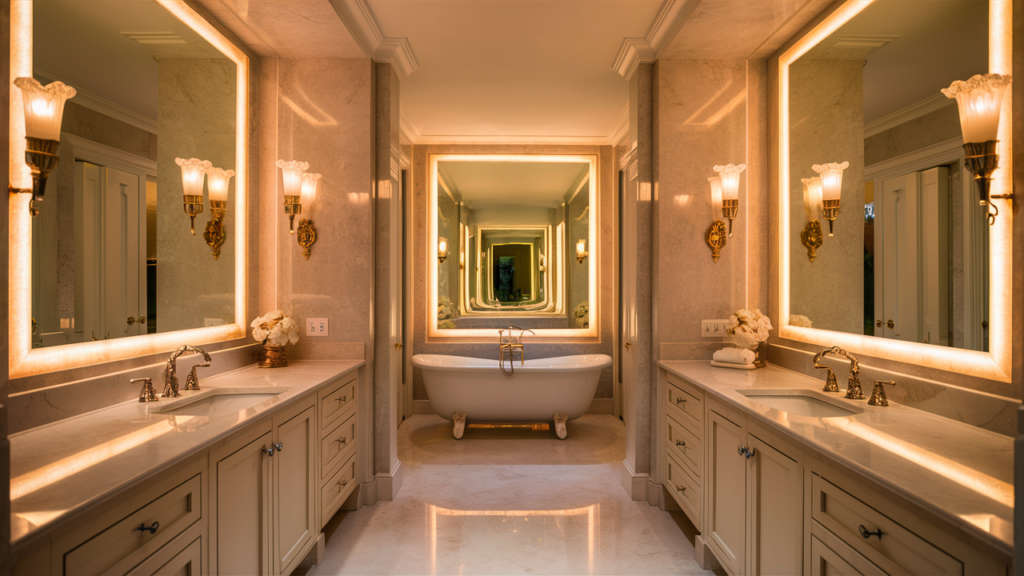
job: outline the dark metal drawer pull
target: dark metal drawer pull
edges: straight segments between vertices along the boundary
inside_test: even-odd
[[[137,527],[133,529],[133,531],[148,532],[151,534],[155,534],[159,527],[159,522],[154,521],[152,525],[147,527],[144,523]]]
[[[872,536],[877,536],[880,541],[883,533],[880,528],[873,531],[868,531],[864,525],[859,525],[859,530],[860,534],[864,539],[868,539]]]

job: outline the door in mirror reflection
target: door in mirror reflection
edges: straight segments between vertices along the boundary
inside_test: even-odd
[[[49,178],[39,215],[32,219],[32,347],[44,347],[233,323],[235,302],[234,181],[230,183],[224,224],[227,237],[216,257],[203,232],[212,215],[207,188],[201,189],[203,210],[196,218],[196,234],[190,232],[190,217],[183,211],[183,179],[175,158],[198,158],[228,171],[236,168],[236,64],[161,6],[152,0],[33,0],[33,75],[44,84],[60,80],[79,92],[65,106],[59,150],[60,162]]]
[[[964,169],[964,154],[956,103],[940,93],[950,82],[988,71],[988,2],[976,0],[876,0],[789,66],[790,325],[974,350],[987,350],[988,286],[988,226],[969,174]],[[813,165],[849,162],[843,173],[839,201],[830,205],[815,193]],[[838,204],[833,236],[825,219]],[[825,231],[814,249],[813,221]]]

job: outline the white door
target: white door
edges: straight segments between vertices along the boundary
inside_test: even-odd
[[[746,458],[740,450],[745,446],[747,437],[744,427],[711,410],[708,421],[707,487],[704,519],[708,545],[714,548],[720,561],[733,575],[744,572],[746,533]]]
[[[949,346],[949,285],[948,281],[949,259],[949,211],[948,168],[936,167],[919,173],[921,197],[920,234],[919,249],[921,265],[920,295],[921,309],[921,342]]]
[[[146,257],[145,182],[142,177],[111,168],[102,168],[101,173],[104,191],[102,245],[103,272],[101,282],[103,298],[104,338],[115,338],[145,333],[145,326],[137,320],[146,314],[146,290],[145,263]]]
[[[876,260],[876,288],[875,293],[876,335],[908,341],[919,342],[919,311],[918,300],[919,264],[917,247],[919,232],[919,173],[911,173],[883,181],[881,211],[876,217],[882,220],[880,227],[876,221],[876,259],[881,255],[881,267]],[[879,320],[883,325],[876,327]]]
[[[299,554],[307,543],[315,537],[316,526],[315,511],[315,449],[318,444],[315,440],[315,406],[311,406],[301,413],[280,424],[275,424],[273,466],[273,500],[274,520],[273,525],[275,574],[289,574],[302,559]]]
[[[75,254],[75,333],[81,332],[83,341],[97,340],[103,337],[101,330],[101,283],[102,269],[101,229],[103,225],[101,168],[95,165],[83,162],[75,162],[75,169],[74,232]]]
[[[272,443],[272,433],[268,432],[217,463],[216,527],[216,544],[214,573],[222,575],[242,575],[265,576],[270,574],[268,529],[270,524],[270,492],[269,479],[270,457],[266,454]]]
[[[749,462],[747,488],[749,528],[748,573],[757,576],[801,574],[803,561],[803,481],[802,468],[798,462],[750,433],[747,445],[754,453]]]

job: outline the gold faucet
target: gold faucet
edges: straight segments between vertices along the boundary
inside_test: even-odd
[[[536,334],[531,330],[522,328],[511,324],[508,329],[500,329],[499,332],[499,366],[503,374],[507,377],[512,377],[514,373],[514,362],[517,354],[522,366],[525,362],[524,344],[523,340],[525,333]],[[507,372],[504,365],[506,358],[509,362],[509,369]],[[518,336],[514,334],[513,330],[519,330],[520,332]],[[507,330],[508,336],[504,335]]]
[[[829,354],[835,354],[844,356],[851,361],[851,366],[845,398],[850,399],[863,399],[864,396],[859,379],[859,362],[852,354],[836,346],[822,351],[815,355],[814,360],[814,367],[817,369],[827,369],[826,383],[823,389],[826,392],[838,392],[839,390],[835,374],[831,368],[820,363],[823,357]]]
[[[179,381],[176,374],[176,361],[178,357],[187,352],[199,353],[203,355],[203,361],[195,365],[190,372],[186,380],[186,390],[199,390],[198,379],[196,369],[200,367],[210,367],[211,359],[210,355],[200,348],[187,345],[183,345],[174,352],[167,361],[165,369],[165,386],[163,392],[163,398],[179,397],[181,395],[179,391]]]
[[[895,381],[891,380],[875,380],[873,391],[867,403],[873,406],[888,406],[889,404],[884,389],[884,385],[895,386]]]

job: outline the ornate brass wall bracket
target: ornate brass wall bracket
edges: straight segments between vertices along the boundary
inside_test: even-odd
[[[728,235],[731,239],[732,235],[733,221],[736,217],[738,212],[739,199],[733,200],[722,200],[722,216],[728,220]]]
[[[312,221],[308,219],[300,219],[298,227],[297,236],[298,243],[302,247],[304,257],[308,260],[311,253],[311,247],[316,241],[317,237],[317,233]]]
[[[32,199],[29,204],[29,211],[32,216],[38,215],[39,211],[37,203],[43,200],[47,179],[50,173],[57,167],[59,160],[58,153],[59,141],[27,137],[25,157],[26,163],[30,168],[34,186],[30,189],[17,188],[9,185],[9,193],[32,193]]]
[[[295,215],[300,215],[302,211],[301,200],[301,196],[294,196],[286,195],[284,198],[284,204],[285,212],[288,216],[289,220],[289,230],[291,234],[295,234],[294,223]]]
[[[202,195],[184,195],[183,206],[185,213],[191,217],[190,230],[192,235],[195,236],[195,229],[194,222],[196,216],[202,213],[204,208]]]
[[[801,241],[807,250],[807,255],[811,263],[815,261],[816,252],[823,244],[823,232],[819,220],[812,220],[806,224],[800,235]]]
[[[717,263],[720,257],[722,248],[726,245],[727,239],[727,231],[724,222],[720,220],[715,220],[709,228],[706,233],[705,239],[712,252],[713,261]]]
[[[998,166],[999,157],[996,151],[998,140],[993,140],[979,143],[967,143],[963,146],[965,153],[965,166],[974,176],[974,181],[978,188],[980,206],[990,206],[994,212],[987,213],[987,219],[990,225],[993,225],[999,213],[998,207],[993,204],[991,200],[1000,199],[1008,200],[1012,209],[1015,208],[1013,193],[994,195],[990,195],[992,173]]]
[[[226,238],[224,227],[223,219],[226,212],[226,201],[211,201],[211,213],[212,217],[207,223],[206,228],[203,234],[203,238],[210,247],[216,261],[221,253],[221,247],[224,243]]]

